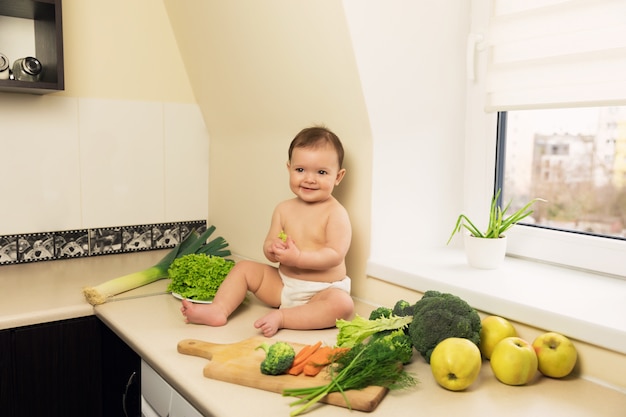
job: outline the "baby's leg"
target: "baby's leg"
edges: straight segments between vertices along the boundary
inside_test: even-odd
[[[321,329],[334,327],[337,319],[350,319],[354,311],[354,303],[350,295],[344,291],[336,288],[329,288],[318,293],[306,304],[299,306],[277,310],[269,313],[255,322],[255,327],[262,329],[265,336],[270,337],[282,328],[301,330]]]
[[[282,289],[282,282],[275,268],[269,265],[248,261],[240,261],[235,265],[219,288],[214,299],[211,304],[196,304],[183,300],[181,311],[185,318],[186,322],[214,326],[221,326],[225,324],[232,313],[241,303],[245,298],[247,291],[251,291],[262,301],[271,306],[278,306],[280,302],[280,293]]]
[[[212,303],[210,304],[196,304],[187,300],[182,300],[182,304],[181,311],[184,316],[187,323],[203,324],[215,327],[225,325],[228,317],[225,312],[221,310],[218,305]]]

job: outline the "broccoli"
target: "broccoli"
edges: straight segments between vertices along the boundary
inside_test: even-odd
[[[407,316],[413,316],[413,305],[411,304],[407,301],[401,299],[396,302],[392,310],[392,311],[394,315],[402,317]]]
[[[295,357],[295,350],[291,345],[285,342],[277,342],[271,345],[264,343],[257,347],[256,349],[263,349],[266,353],[266,357],[260,365],[261,373],[265,375],[278,375],[286,373],[292,365]]]
[[[480,339],[481,321],[477,312],[466,301],[455,295],[430,290],[425,292],[423,297],[413,305],[414,314],[413,320],[409,326],[409,333],[414,347],[429,364],[432,352],[438,343],[449,337],[457,337],[469,339],[478,346]]]
[[[370,342],[381,341],[388,344],[391,350],[397,350],[398,358],[403,364],[407,364],[411,361],[413,354],[413,345],[410,336],[401,329],[391,330],[379,332],[373,335],[372,336]]]
[[[413,305],[406,301],[402,299],[396,302],[392,310],[393,315],[401,317],[413,316]],[[405,334],[409,335],[409,326],[404,328]]]
[[[392,314],[392,310],[391,309],[387,307],[381,306],[371,311],[369,316],[369,320],[375,320],[381,317],[388,318],[390,318]]]
[[[382,319],[387,319],[392,317],[392,309],[384,306],[380,306],[370,312],[369,319],[370,321],[379,319],[384,318]],[[391,333],[394,329],[389,329],[387,330],[382,330],[375,333],[371,336],[383,336]],[[403,328],[408,332],[408,325]]]

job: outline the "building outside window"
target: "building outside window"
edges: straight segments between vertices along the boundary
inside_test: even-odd
[[[538,226],[579,233],[622,239],[626,237],[626,106],[611,107],[588,107],[584,108],[510,111],[500,115],[500,120],[505,122],[506,128],[501,130],[500,149],[505,155],[497,160],[504,162],[504,178],[500,180],[503,190],[503,202],[513,201],[512,208],[519,207],[534,197],[547,199],[548,204],[535,204],[535,214],[525,222]]]

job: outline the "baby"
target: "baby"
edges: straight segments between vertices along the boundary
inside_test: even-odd
[[[232,312],[240,305],[249,291],[267,305],[277,308],[255,321],[254,326],[267,337],[271,337],[280,329],[318,329],[334,327],[337,319],[350,319],[354,310],[354,304],[350,294],[351,282],[346,273],[345,258],[351,243],[351,225],[346,209],[331,195],[334,189],[342,180],[346,171],[342,167],[344,152],[340,139],[325,127],[310,127],[299,132],[290,144],[288,156],[289,187],[296,197],[279,203],[273,213],[269,230],[263,246],[265,256],[271,263],[278,263],[279,267],[252,261],[240,261],[235,265],[218,290],[212,304],[195,304],[183,299],[181,310],[187,322],[215,326],[224,326]]]

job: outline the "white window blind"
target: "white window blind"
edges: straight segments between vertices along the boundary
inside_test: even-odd
[[[486,107],[488,111],[501,111],[519,109],[626,104],[626,0],[493,0],[492,13],[486,38],[489,55],[486,83]]]

